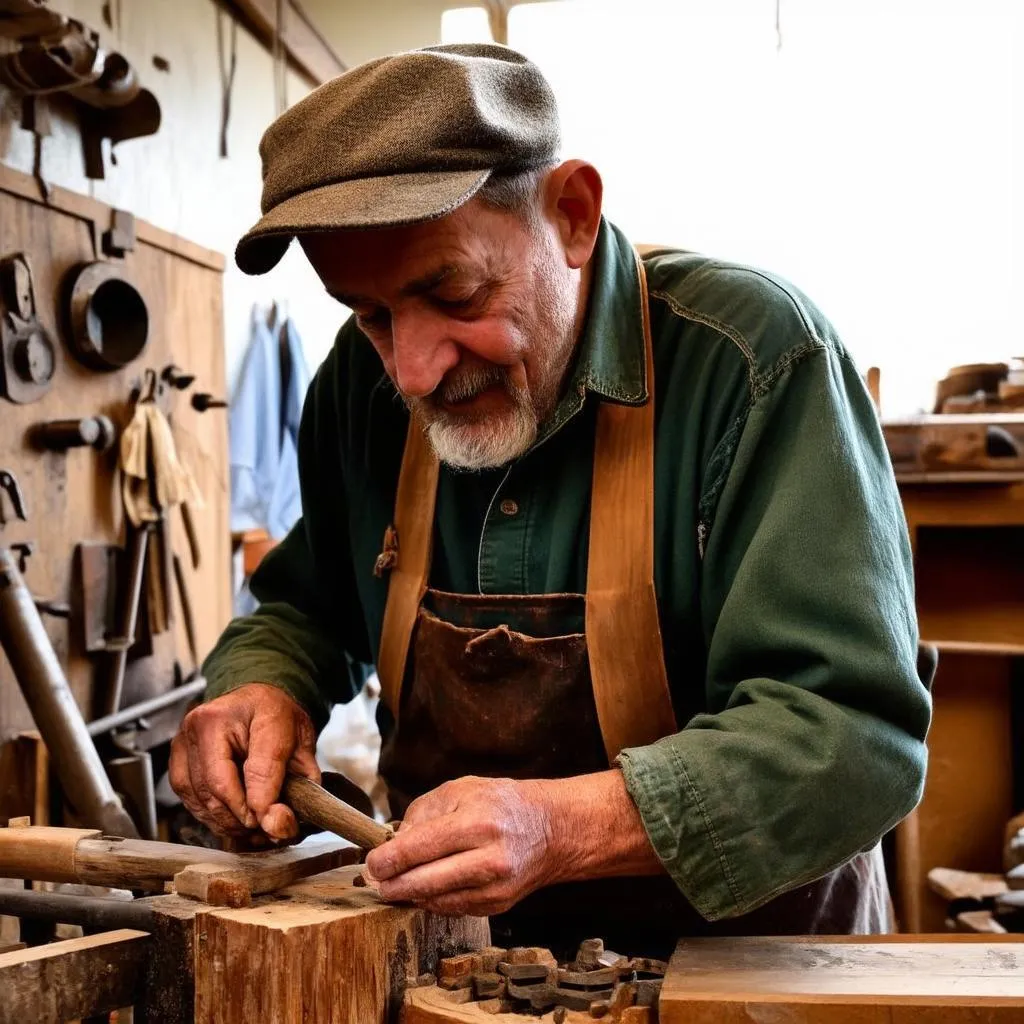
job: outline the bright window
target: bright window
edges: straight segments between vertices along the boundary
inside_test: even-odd
[[[509,43],[539,63],[555,89],[563,117],[564,155],[585,157],[599,166],[606,184],[606,213],[636,241],[670,244],[772,269],[805,290],[835,323],[861,367],[881,365],[885,414],[898,415],[931,405],[935,381],[953,364],[1024,355],[1024,332],[1016,305],[1024,296],[1024,205],[1020,197],[1024,158],[1024,3],[1007,0],[782,0],[780,48],[773,0],[564,0],[514,7],[509,15]],[[446,39],[458,38],[455,23],[448,23]]]
[[[472,6],[445,10],[442,14],[441,34],[443,42],[493,42],[488,12],[481,6]]]

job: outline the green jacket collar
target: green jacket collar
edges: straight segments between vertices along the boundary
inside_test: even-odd
[[[553,414],[542,427],[537,443],[542,442],[582,409],[588,392],[595,394],[602,400],[631,405],[643,405],[648,396],[640,286],[637,268],[638,255],[623,233],[603,217],[592,260],[593,269],[587,315],[567,387]]]

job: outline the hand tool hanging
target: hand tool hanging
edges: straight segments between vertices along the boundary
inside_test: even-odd
[[[135,837],[137,831],[110,783],[22,574],[23,566],[11,548],[0,547],[0,644],[7,656],[16,679],[45,744],[66,798],[82,821],[113,835]],[[13,474],[0,470],[0,484],[9,496],[17,517],[27,522],[25,503]]]
[[[111,715],[119,709],[129,646],[134,639],[143,586],[145,580],[150,631],[155,634],[165,631],[173,624],[171,589],[175,580],[170,532],[169,512],[172,508],[187,501],[202,508],[203,500],[192,475],[179,459],[170,425],[156,400],[160,384],[154,371],[147,370],[132,418],[122,434],[120,448],[120,466],[122,473],[122,494],[128,525],[129,570],[122,608],[125,646],[113,654],[102,714]]]

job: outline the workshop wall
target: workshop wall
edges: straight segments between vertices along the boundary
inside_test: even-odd
[[[304,0],[304,6],[343,59],[350,67],[384,54],[437,44],[441,41],[441,19],[445,10],[462,7],[487,6],[474,0],[379,0],[371,5],[359,0]],[[516,0],[516,3],[544,2],[544,0]]]
[[[259,215],[260,175],[258,140],[276,113],[273,60],[269,52],[242,27],[236,29],[237,63],[231,97],[227,160],[219,156],[223,64],[230,62],[231,20],[212,0],[125,0],[109,6],[121,12],[121,22],[109,28],[103,23],[103,0],[53,0],[49,6],[98,30],[105,45],[123,54],[137,68],[144,86],[156,94],[162,109],[162,126],[155,136],[125,142],[116,148],[116,166],[108,159],[104,181],[91,181],[85,177],[77,124],[54,117],[54,134],[43,143],[42,172],[47,181],[91,196],[132,213],[164,229],[230,255],[237,239]],[[300,252],[294,249],[276,270],[262,278],[246,278],[229,261],[224,280],[226,364],[228,382],[233,383],[247,339],[252,303],[284,298],[298,327],[310,366],[315,368],[328,350],[345,313],[325,294]],[[33,169],[33,135],[19,127],[20,104],[0,88],[0,162],[25,172]],[[284,90],[289,105],[308,93],[309,85],[290,72]],[[169,71],[159,71],[152,62],[157,55],[169,62]]]
[[[345,62],[351,67],[386,53],[432,45],[440,42],[442,13],[445,9],[463,5],[463,0],[383,0],[370,4],[355,0],[305,0],[304,6]],[[464,0],[464,5],[469,6],[472,0]]]

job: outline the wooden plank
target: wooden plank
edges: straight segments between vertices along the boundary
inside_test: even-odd
[[[136,1003],[142,997],[145,974],[151,943],[148,933],[126,929],[0,954],[0,1024],[21,1024],[26,1021],[64,1021],[104,1013]]]
[[[980,900],[993,897],[1009,890],[1005,877],[1001,874],[970,872],[961,870],[938,867],[928,872],[929,885],[936,894],[947,900],[971,899]]]
[[[828,938],[777,939],[773,938],[684,940],[677,948],[664,982],[658,1013],[661,1024],[735,1024],[756,1020],[784,1020],[789,1024],[933,1024],[1005,1024],[1022,1019],[1024,1012],[1024,947],[989,936],[970,936],[981,941],[961,942],[959,936],[943,942],[876,942],[862,937],[860,941],[834,942]]]
[[[1024,425],[1024,413],[985,413],[983,414],[928,414],[914,417],[896,418],[885,418],[882,422],[883,427],[921,427],[938,426],[942,427],[953,426],[976,426],[979,422],[996,425]]]
[[[320,32],[297,0],[284,0],[281,33],[281,44],[293,64],[313,86],[317,86],[343,73],[347,67]],[[272,49],[277,21],[277,0],[226,0],[245,24],[267,46]]]
[[[0,745],[0,825],[6,824],[6,819],[28,815],[35,824],[46,825],[49,817],[49,788],[47,752],[37,733],[24,733]]]
[[[961,654],[984,656],[1024,657],[1024,643],[1001,642],[980,642],[947,640],[936,638],[922,637],[922,642],[933,644],[940,653]]]
[[[507,1013],[497,1016],[482,1009],[476,1001],[460,1004],[454,1001],[459,995],[433,986],[410,989],[406,992],[401,1017],[401,1024],[484,1024],[488,1022],[502,1024],[523,1024],[552,1021],[552,1014],[548,1013],[539,1018],[517,1013]],[[572,1020],[594,1020],[589,1014],[572,1014]]]
[[[0,163],[0,191],[48,208],[68,214],[96,225],[100,235],[111,225],[112,207],[90,197],[53,185],[49,199],[43,197],[36,179]],[[135,219],[136,242],[142,242],[217,272],[223,272],[225,265],[225,254],[204,247],[159,228],[145,220]],[[100,258],[101,254],[94,254],[93,258]]]
[[[300,882],[243,910],[213,909],[196,914],[195,973],[195,1021],[200,1024],[271,1020],[279,1024],[307,1021],[357,1021],[361,1024],[383,1024],[396,1019],[408,978],[436,968],[437,958],[489,945],[489,928],[485,918],[443,918],[411,907],[384,904],[371,889],[355,887],[351,881],[360,869],[352,865]]]
[[[218,906],[240,907],[249,905],[254,896],[275,892],[304,878],[356,862],[360,859],[360,850],[339,842],[322,844],[309,848],[291,847],[271,852],[239,855],[236,864],[228,869],[221,865],[204,863],[190,865],[174,876],[175,892]]]

